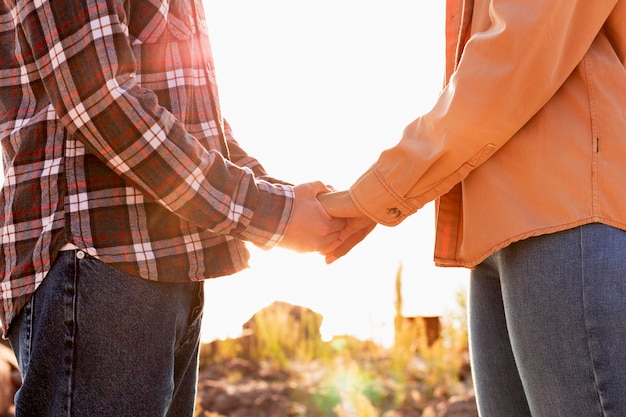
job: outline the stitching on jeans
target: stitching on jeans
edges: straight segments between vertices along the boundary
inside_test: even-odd
[[[600,388],[594,359],[593,358],[593,350],[591,344],[591,338],[588,331],[589,327],[587,317],[587,306],[585,290],[585,261],[584,240],[583,235],[585,227],[581,226],[579,230],[580,269],[581,273],[580,278],[582,309],[584,320],[584,326],[587,349],[595,390],[597,394],[599,409],[601,416],[606,417],[605,409],[603,404],[602,397],[600,394]]]
[[[27,310],[23,313],[28,313],[27,328],[27,359],[22,362],[25,363],[28,369],[31,358],[32,352],[33,328],[34,322],[35,302],[35,298],[36,294],[33,292],[30,302],[26,306]],[[18,340],[20,336],[18,331]]]
[[[201,326],[203,313],[204,295],[204,290],[203,283],[198,282],[197,288],[194,292],[193,301],[194,305],[190,314],[186,329],[185,330],[176,344],[175,351],[178,352],[191,341],[195,343],[201,330],[196,330]]]
[[[72,279],[71,286],[72,290],[71,295],[72,299],[71,326],[70,342],[71,348],[69,353],[70,357],[68,383],[67,411],[67,415],[72,417],[72,395],[74,388],[75,380],[76,358],[76,346],[77,324],[77,305],[78,283],[78,260],[77,256],[78,250],[70,252],[73,254],[72,259],[72,268],[71,275]]]

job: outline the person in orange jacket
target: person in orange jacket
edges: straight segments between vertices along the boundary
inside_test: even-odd
[[[377,161],[348,189],[320,197],[330,214],[348,219],[339,248],[325,253],[329,263],[344,255],[379,223],[393,227],[430,201],[436,200],[435,264],[442,266],[471,268],[469,311],[470,345],[476,392],[481,417],[550,416],[626,416],[626,248],[626,15],[626,0],[553,0],[545,3],[516,0],[448,0],[446,29],[447,47],[446,84],[433,108],[407,126],[398,144],[382,153]]]

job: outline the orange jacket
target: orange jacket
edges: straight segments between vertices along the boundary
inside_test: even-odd
[[[437,235],[435,247],[435,263],[441,266],[474,266],[499,249],[515,241],[592,222],[600,222],[626,230],[626,0],[552,0],[548,1],[496,0],[447,0],[447,83],[432,110],[411,123],[396,146],[383,152],[378,160],[350,189],[350,195],[358,208],[378,223],[395,225],[430,201],[437,199]]]

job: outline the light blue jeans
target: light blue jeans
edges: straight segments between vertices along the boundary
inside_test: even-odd
[[[469,304],[470,348],[480,417],[626,417],[626,232],[600,224],[591,224],[562,232],[528,239],[501,250],[486,260],[471,274]]]
[[[24,383],[16,395],[16,417],[46,416],[99,417],[107,416],[124,417],[180,417],[193,415],[196,394],[198,355],[203,300],[202,283],[172,284],[152,282],[128,276],[78,250],[60,253],[49,273],[30,301],[11,326],[9,338],[17,357]]]

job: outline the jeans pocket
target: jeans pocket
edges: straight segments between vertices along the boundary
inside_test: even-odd
[[[201,331],[202,323],[204,300],[204,286],[202,282],[195,282],[190,284],[182,284],[185,285],[193,285],[198,287],[194,289],[194,295],[193,302],[186,327],[176,345],[176,350],[179,351],[187,345],[191,343],[197,343],[199,340]]]
[[[22,376],[26,373],[30,359],[30,354],[32,347],[32,337],[31,337],[33,326],[33,306],[35,297],[34,293],[30,299],[17,316],[14,318],[8,333],[9,342],[13,351],[14,351],[20,372]]]

